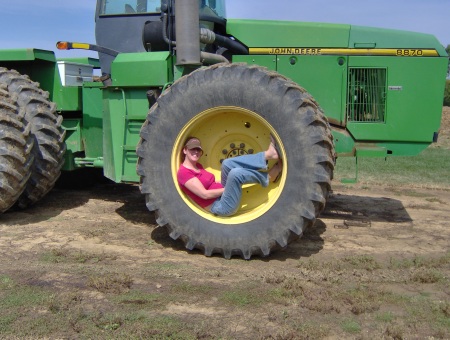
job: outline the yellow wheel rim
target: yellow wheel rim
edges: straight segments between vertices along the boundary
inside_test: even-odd
[[[267,121],[257,114],[244,108],[228,106],[220,106],[203,111],[190,120],[181,130],[175,141],[171,157],[171,169],[174,182],[178,192],[184,201],[192,210],[206,219],[219,223],[228,224],[239,224],[248,222],[261,216],[265,213],[274,205],[281,194],[285,182],[287,165],[284,148],[278,135],[274,129]],[[182,160],[181,156],[184,143],[189,136],[196,136],[201,140],[204,151],[200,161],[204,168],[215,175],[216,181],[220,182],[220,176],[221,160],[235,156],[256,153],[266,150],[270,142],[270,133],[274,136],[282,154],[283,162],[283,169],[280,180],[264,188],[260,185],[244,185],[240,208],[235,215],[228,217],[215,216],[197,205],[182,192],[177,181],[177,172]],[[275,161],[270,161],[268,167],[274,166]]]

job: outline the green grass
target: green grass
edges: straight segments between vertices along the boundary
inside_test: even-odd
[[[411,258],[404,259],[400,259],[390,258],[388,267],[391,269],[412,268],[444,268],[450,266],[450,252],[446,252],[448,253],[441,255],[443,256],[429,258],[425,258],[421,256],[415,256]]]
[[[450,262],[450,252],[436,257],[417,256],[408,258],[377,258],[367,255],[342,256],[331,259],[299,259],[297,267],[288,273],[267,272],[249,276],[244,280],[227,284],[223,282],[189,281],[182,278],[169,278],[157,289],[155,281],[147,281],[133,287],[134,279],[128,274],[109,271],[96,265],[89,266],[95,271],[85,278],[88,291],[58,291],[46,286],[31,286],[23,281],[16,281],[10,276],[0,275],[0,320],[0,335],[5,336],[49,338],[64,338],[71,337],[107,339],[131,338],[168,339],[231,339],[236,337],[232,327],[223,327],[223,322],[229,319],[238,322],[230,316],[183,313],[170,314],[170,309],[175,305],[186,309],[190,305],[204,306],[206,310],[224,310],[237,315],[263,315],[262,319],[250,318],[245,324],[253,338],[295,338],[300,333],[306,338],[322,338],[337,333],[343,336],[357,337],[370,329],[391,338],[400,338],[414,333],[415,326],[423,329],[422,333],[439,338],[447,338],[450,333],[450,303],[435,294],[448,288],[448,266]],[[276,334],[269,333],[265,326],[268,321],[276,325]],[[390,286],[394,282],[400,282],[404,290],[391,291]],[[91,308],[92,301],[88,298],[93,294],[101,299],[95,301],[95,309]],[[72,258],[66,254],[54,253],[55,257]],[[172,265],[164,266],[167,270],[176,270]]]
[[[106,255],[105,253],[97,254],[91,254],[80,251],[71,251],[67,249],[61,248],[55,248],[47,251],[40,255],[40,259],[42,262],[53,263],[96,263],[101,262],[107,260],[112,260],[116,259],[116,256]]]
[[[403,157],[389,157],[385,160],[384,158],[362,158],[358,159],[358,182],[363,183],[403,184],[411,185],[415,187],[428,186],[450,189],[450,176],[448,176],[450,165],[450,149],[428,148],[417,156]],[[335,171],[335,180],[339,181],[344,178],[355,178],[355,158],[341,157],[337,159]]]
[[[260,306],[267,303],[275,298],[277,294],[273,295],[273,290],[270,290],[265,287],[261,286],[255,282],[251,283],[238,284],[236,288],[232,288],[225,291],[219,295],[219,301],[223,302],[224,304],[233,306],[242,307],[255,307]]]
[[[0,304],[1,310],[7,310],[12,308],[25,306],[28,307],[32,306],[36,307],[40,306],[44,303],[50,299],[51,295],[42,289],[36,287],[22,286],[16,286],[0,295],[2,298]]]
[[[384,322],[392,322],[394,319],[395,318],[393,313],[389,311],[385,312],[379,313],[376,315],[376,320]]]
[[[342,322],[341,326],[342,328],[345,332],[353,334],[361,332],[361,327],[358,322],[357,322],[353,320],[346,320]]]
[[[133,280],[129,274],[123,273],[107,273],[101,274],[90,275],[87,285],[101,292],[106,293],[112,292],[117,293],[126,292],[132,286]]]
[[[53,294],[45,288],[39,287],[27,286],[16,283],[14,280],[7,276],[0,276],[0,334],[21,334],[27,336],[39,336],[51,333],[56,329],[51,323],[46,320],[46,313],[39,315],[39,311],[45,311],[47,304],[52,300]]]
[[[345,262],[346,262],[352,266],[356,269],[364,269],[368,271],[372,271],[381,268],[380,264],[372,257],[368,255],[360,255],[356,256],[348,256],[341,259]]]
[[[240,307],[246,306],[251,304],[255,304],[259,305],[262,301],[254,294],[251,293],[253,292],[249,292],[238,290],[232,290],[222,294],[220,300],[228,304],[234,305]]]

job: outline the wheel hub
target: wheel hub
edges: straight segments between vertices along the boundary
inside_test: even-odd
[[[220,159],[220,163],[222,163],[224,159],[237,157],[238,156],[248,155],[254,153],[254,149],[250,147],[246,144],[244,142],[238,141],[240,142],[233,142],[228,145],[228,147],[223,147],[222,152],[223,158]]]

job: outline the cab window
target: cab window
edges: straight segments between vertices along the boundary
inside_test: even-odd
[[[161,2],[160,0],[103,0],[100,9],[100,15],[113,15],[147,13],[156,13],[160,12]]]

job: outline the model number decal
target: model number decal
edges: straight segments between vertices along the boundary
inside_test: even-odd
[[[421,49],[398,49],[397,52],[397,56],[422,56],[424,55],[424,51]]]
[[[400,49],[366,48],[327,48],[305,47],[274,47],[256,48],[254,47],[249,49],[249,54],[272,55],[336,55],[359,56],[388,56],[411,57],[438,57],[439,53],[434,49],[417,49],[413,48],[407,49],[404,48]]]

